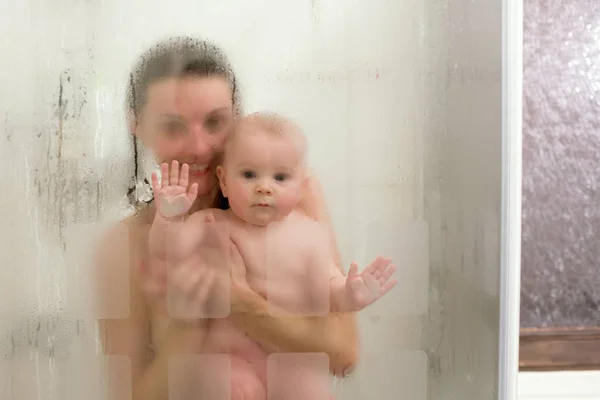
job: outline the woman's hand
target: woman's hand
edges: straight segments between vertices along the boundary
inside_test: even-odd
[[[227,227],[222,223],[215,221],[214,215],[208,214],[204,219],[203,235],[194,252],[181,263],[167,270],[165,265],[157,266],[150,271],[147,265],[140,271],[143,279],[145,292],[160,299],[161,310],[173,318],[193,319],[202,318],[224,318],[230,314],[232,299],[237,299],[239,293],[250,290],[246,280],[244,262],[235,244],[231,239]],[[155,271],[164,271],[161,275]]]
[[[147,267],[140,271],[143,292],[158,300],[158,309],[165,315],[171,318],[190,321],[205,318],[209,314],[211,295],[216,286],[219,286],[219,276],[216,270],[202,266],[197,260],[190,259],[186,262],[171,268],[166,274],[159,277],[154,273],[149,273]]]
[[[217,271],[211,268],[207,268],[192,261],[178,266],[169,272],[167,276],[166,287],[166,294],[165,298],[167,315],[173,319],[194,321],[204,318],[210,313],[210,296],[214,289],[219,283],[219,279]]]

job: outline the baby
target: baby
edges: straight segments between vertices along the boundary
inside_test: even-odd
[[[231,207],[227,210],[210,209],[197,212],[183,219],[195,199],[197,188],[193,184],[188,193],[188,166],[183,164],[180,177],[178,164],[174,162],[170,172],[167,164],[162,165],[162,186],[154,173],[152,177],[157,203],[157,213],[150,231],[150,252],[154,262],[177,265],[185,261],[186,256],[196,251],[185,241],[186,231],[203,229],[209,223],[219,223],[226,227],[229,235],[236,242],[245,262],[246,270],[237,272],[244,275],[250,287],[268,300],[270,314],[281,316],[288,315],[323,316],[331,311],[346,312],[359,311],[385,294],[396,285],[396,280],[390,279],[395,269],[388,259],[379,257],[359,275],[356,263],[352,263],[347,278],[339,271],[330,252],[332,239],[328,228],[295,209],[302,199],[303,188],[306,183],[306,143],[303,133],[290,121],[276,114],[256,113],[241,119],[228,138],[222,163],[216,170],[220,186]],[[229,309],[213,309],[211,314],[204,317],[216,318],[207,337],[206,353],[224,353],[243,358],[246,363],[231,362],[232,387],[236,386],[235,376],[246,379],[253,373],[265,389],[265,400],[267,396],[266,368],[269,349],[264,349],[236,329],[226,318]],[[283,363],[272,370],[277,373],[277,384],[270,382],[267,397],[275,399],[316,399],[314,389],[308,381],[320,378],[310,372],[312,367]],[[301,379],[301,384],[290,385]]]

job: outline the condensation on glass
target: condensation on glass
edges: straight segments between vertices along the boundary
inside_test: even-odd
[[[9,400],[38,399],[104,399],[104,367],[90,305],[91,247],[99,232],[128,214],[127,189],[153,167],[152,160],[140,151],[137,177],[133,159],[134,148],[125,123],[123,106],[129,68],[141,50],[166,35],[184,34],[208,37],[224,47],[239,74],[247,111],[266,110],[283,112],[297,121],[309,135],[311,164],[323,182],[345,265],[355,259],[361,266],[380,253],[391,255],[399,266],[397,289],[386,299],[359,314],[363,352],[356,373],[345,380],[331,380],[336,399],[410,399],[496,398],[497,386],[500,237],[501,89],[501,1],[372,1],[368,3],[317,0],[289,2],[256,1],[202,2],[183,0],[173,2],[97,0],[56,3],[33,0],[0,5],[0,25],[5,61],[2,71],[0,159],[4,192],[0,216],[3,220],[0,283],[0,397]],[[128,380],[130,367],[128,358],[114,358],[121,379]]]
[[[521,326],[525,328],[569,327],[597,327],[600,323],[600,270],[597,265],[600,258],[600,214],[598,206],[600,199],[600,120],[597,115],[600,108],[600,3],[587,0],[564,1],[549,3],[529,0],[524,2],[524,74],[522,260]]]

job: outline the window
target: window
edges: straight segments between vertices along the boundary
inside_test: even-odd
[[[565,369],[600,368],[600,117],[600,3],[581,0],[551,3],[534,0],[524,2],[524,72],[522,278],[521,299],[521,369]]]

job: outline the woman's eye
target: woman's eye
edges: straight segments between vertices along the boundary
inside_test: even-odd
[[[207,120],[206,123],[207,129],[211,132],[215,132],[219,130],[219,129],[223,124],[223,120],[224,119],[215,117]]]
[[[165,132],[169,135],[174,135],[181,134],[185,132],[185,125],[180,122],[174,121],[170,121],[165,124],[163,128]]]

